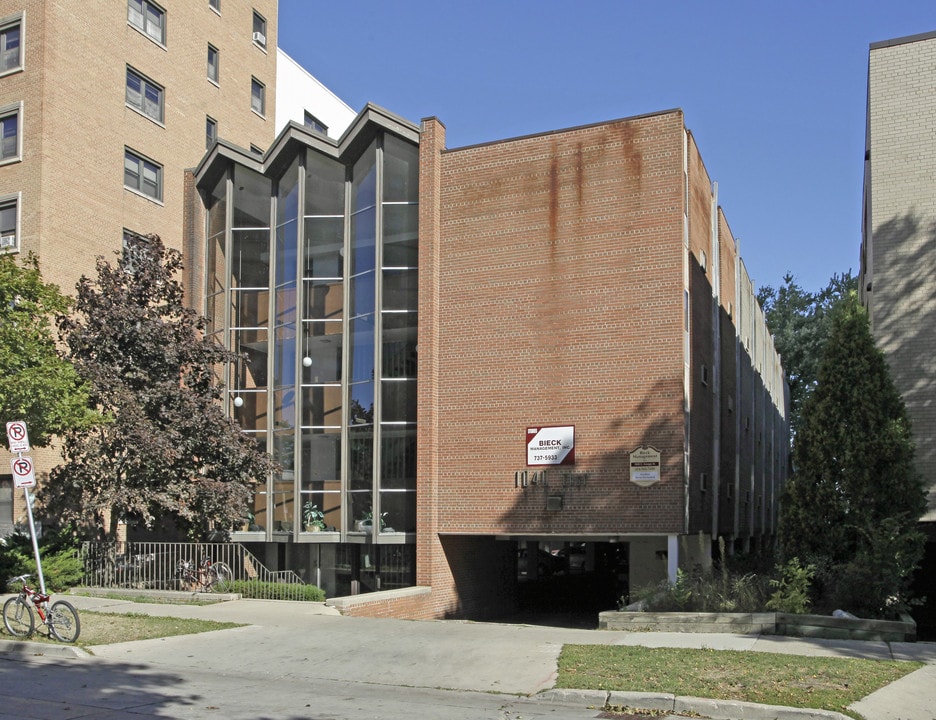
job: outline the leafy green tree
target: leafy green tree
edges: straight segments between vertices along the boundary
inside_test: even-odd
[[[781,506],[781,548],[786,558],[797,557],[816,567],[816,581],[824,601],[860,615],[886,616],[904,610],[909,599],[907,592],[911,574],[922,556],[923,538],[916,526],[927,505],[922,482],[914,467],[914,446],[905,406],[892,381],[884,355],[875,347],[866,313],[854,291],[837,304],[831,315],[830,334],[820,361],[815,389],[805,400],[793,450],[793,474],[787,484]]]
[[[757,296],[765,314],[766,323],[774,339],[775,346],[780,356],[790,389],[790,423],[793,437],[799,426],[801,409],[805,400],[816,385],[822,349],[829,332],[830,313],[835,304],[852,291],[857,290],[857,279],[848,272],[841,275],[834,275],[825,288],[817,292],[811,292],[802,288],[791,274],[785,275],[781,286],[777,290],[767,285],[759,289]]]
[[[89,430],[72,432],[65,436],[63,464],[54,469],[39,498],[49,514],[74,524],[85,537],[105,529],[112,538],[121,519],[151,527],[157,518],[173,516],[178,526],[194,536],[209,528],[228,529],[242,516],[256,483],[265,480],[272,467],[268,456],[223,413],[215,370],[236,356],[204,336],[205,320],[183,304],[183,288],[174,277],[182,268],[180,252],[166,249],[157,235],[142,238],[115,266],[99,258],[96,282],[82,276],[77,287],[76,314],[60,321],[60,332],[79,374],[91,386],[91,402],[108,420]]]
[[[96,418],[87,406],[87,390],[72,365],[62,357],[56,345],[54,319],[69,310],[69,301],[56,286],[45,283],[42,279],[37,258],[33,254],[26,257],[21,265],[10,255],[0,255],[0,435],[6,445],[6,421],[23,420],[28,426],[30,445],[38,447],[47,446],[53,437],[70,428],[86,426]]]

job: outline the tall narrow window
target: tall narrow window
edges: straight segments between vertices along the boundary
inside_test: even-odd
[[[22,15],[18,14],[5,20],[0,20],[0,73],[8,72],[22,68],[21,48]]]
[[[150,0],[128,0],[128,22],[157,42],[165,45],[166,35],[166,14],[164,10]]]
[[[206,120],[206,149],[210,149],[216,140],[217,138],[217,121],[207,115]]]
[[[262,116],[265,115],[265,86],[255,78],[251,78],[251,109],[255,112]]]
[[[126,79],[126,104],[161,124],[164,116],[164,92],[162,87],[128,67]]]
[[[267,33],[266,20],[259,14],[255,10],[253,14],[252,41],[261,47],[266,48],[266,31]]]
[[[219,81],[219,52],[216,48],[209,44],[207,54],[207,76],[209,80],[217,84]]]
[[[125,187],[157,200],[161,200],[162,186],[162,167],[140,156],[128,149],[125,149],[125,162],[124,183]]]
[[[18,224],[19,220],[18,207],[18,195],[9,195],[0,198],[0,253],[17,252],[19,248],[19,239]]]
[[[19,160],[21,156],[21,136],[20,119],[22,104],[16,103],[0,109],[0,162],[4,163]]]

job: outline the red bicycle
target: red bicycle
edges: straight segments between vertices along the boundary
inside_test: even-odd
[[[76,641],[80,633],[80,622],[77,610],[68,601],[58,600],[50,605],[50,595],[39,592],[29,587],[26,582],[30,575],[23,575],[10,579],[10,584],[17,583],[22,585],[17,596],[9,598],[4,604],[2,612],[5,629],[13,636],[29,638],[34,632],[36,623],[35,617],[37,613],[41,623],[47,626],[51,637],[63,642],[72,643]]]

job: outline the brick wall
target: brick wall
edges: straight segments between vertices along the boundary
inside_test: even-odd
[[[895,383],[903,395],[912,422],[917,449],[917,465],[930,488],[928,520],[936,521],[936,405],[932,401],[932,387],[936,374],[936,337],[931,320],[936,308],[936,148],[932,139],[936,121],[936,95],[931,91],[936,80],[936,35],[932,34],[872,46],[869,59],[868,112],[869,152],[866,179],[866,225],[862,285],[871,315],[875,339],[888,358]]]

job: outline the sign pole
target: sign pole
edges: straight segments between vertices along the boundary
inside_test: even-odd
[[[6,428],[10,452],[16,454],[17,458],[11,462],[15,488],[23,487],[25,495],[31,539],[35,556],[38,577],[41,593],[46,593],[39,548],[32,508],[32,500],[28,489],[36,485],[34,470],[31,459],[22,454],[30,450],[27,426],[24,421],[6,422]]]
[[[40,554],[32,509],[32,499],[28,487],[23,487],[26,500],[28,518],[32,543],[35,557],[40,589],[44,595],[46,592]]]

